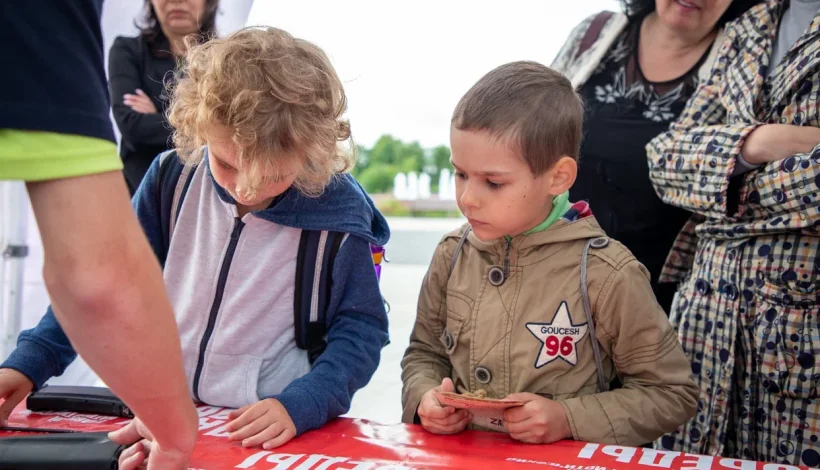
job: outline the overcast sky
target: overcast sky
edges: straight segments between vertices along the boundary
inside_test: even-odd
[[[586,17],[603,9],[618,10],[617,0],[507,0],[501,1],[437,0],[396,1],[357,0],[334,2],[323,0],[274,1],[256,0],[249,15],[248,25],[261,24],[275,26],[315,43],[327,52],[345,84],[349,102],[348,114],[356,142],[370,147],[380,135],[389,133],[405,141],[418,140],[425,148],[448,143],[449,117],[459,98],[480,77],[494,67],[515,60],[533,60],[549,64],[574,26]]]

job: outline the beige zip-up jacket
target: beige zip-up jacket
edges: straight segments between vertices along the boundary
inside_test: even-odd
[[[598,394],[599,382],[580,290],[582,251],[588,239],[606,236],[592,216],[571,222],[562,218],[545,231],[485,243],[470,233],[450,274],[452,257],[466,226],[445,236],[435,253],[420,293],[417,318],[402,364],[403,394],[403,422],[413,423],[422,396],[450,376],[459,392],[487,389],[489,397],[502,398],[514,392],[533,392],[562,403],[575,439],[582,441],[642,446],[690,419],[696,411],[697,390],[691,377],[691,368],[670,324],[651,291],[647,271],[623,245],[611,240],[606,247],[590,251],[588,262],[588,286],[596,336],[600,344],[606,382],[619,378],[623,387]],[[503,266],[509,262],[507,279],[498,287],[489,281],[490,268]]]

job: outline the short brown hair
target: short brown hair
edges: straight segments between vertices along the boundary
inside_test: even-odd
[[[250,27],[238,31],[223,39],[213,39],[201,45],[190,43],[186,62],[180,70],[169,113],[169,122],[174,128],[174,143],[182,160],[189,164],[201,160],[200,150],[207,140],[209,126],[221,125],[231,129],[233,141],[240,150],[239,160],[249,166],[249,194],[257,190],[265,176],[274,176],[296,160],[304,167],[294,182],[295,189],[309,196],[319,195],[335,175],[350,169],[354,156],[338,144],[346,141],[353,150],[349,125],[342,117],[346,107],[346,98],[342,83],[324,52],[316,45],[275,28]]]
[[[455,109],[452,119],[452,125],[455,129],[469,131],[486,131],[499,138],[509,139],[521,154],[534,175],[539,176],[548,170],[563,156],[569,156],[577,160],[582,136],[583,104],[568,78],[546,66],[531,61],[519,61],[500,66],[483,76],[461,99]]]

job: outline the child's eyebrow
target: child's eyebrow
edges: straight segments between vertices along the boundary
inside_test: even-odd
[[[480,171],[475,173],[479,174],[477,175],[494,177],[510,175],[513,172],[505,171],[501,171],[497,170],[495,171]],[[450,161],[451,165],[458,171],[462,171],[451,159]]]

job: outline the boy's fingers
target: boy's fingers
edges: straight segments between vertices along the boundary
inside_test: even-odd
[[[524,409],[523,407],[515,407],[504,410],[503,415],[503,419],[508,423],[516,423],[526,421],[529,417],[528,413]]]
[[[434,432],[445,433],[450,433],[457,432],[464,429],[465,426],[471,422],[472,417],[468,412],[461,410],[447,417],[441,419],[431,418],[422,418],[422,426],[429,430],[436,429]]]
[[[440,391],[445,392],[454,392],[455,390],[454,385],[451,379],[449,378],[444,378],[442,381],[440,388]]]
[[[505,423],[508,431],[511,434],[523,434],[527,433],[532,429],[533,425],[528,418],[520,421],[512,422],[505,419]]]
[[[440,419],[434,421],[445,427],[449,426],[453,426],[463,421],[471,419],[471,416],[467,413],[462,410],[447,417]]]
[[[419,409],[419,413],[420,417],[435,419],[443,419],[450,416],[454,414],[456,410],[452,407],[445,407],[437,406],[429,405],[431,406],[426,406],[422,409]]]
[[[462,431],[466,426],[467,422],[459,423],[454,425],[444,426],[438,424],[434,422],[430,422],[422,426],[427,430],[436,434],[454,434]]]
[[[510,437],[516,440],[521,442],[534,444],[539,443],[538,439],[531,432],[527,432],[517,433],[510,432]]]
[[[238,409],[233,410],[229,412],[228,417],[228,419],[233,420],[239,417],[253,405],[249,404]]]
[[[276,424],[264,416],[253,421],[234,432],[230,433],[229,440],[236,441],[242,440],[244,446],[244,441],[262,432],[273,424]]]
[[[286,443],[296,435],[291,429],[286,429],[275,438],[264,443],[263,448],[267,450],[271,449],[276,448]]]
[[[29,393],[25,390],[18,390],[6,396],[4,401],[0,405],[0,425],[6,425],[9,417],[15,408]]]
[[[265,427],[264,427],[252,435],[246,438],[242,442],[242,446],[247,448],[260,446],[264,443],[278,437],[284,431],[282,424],[279,422],[275,422]]]
[[[232,421],[227,425],[229,430],[238,430],[249,424],[265,414],[267,410],[263,407],[252,406],[246,410],[237,418]]]

